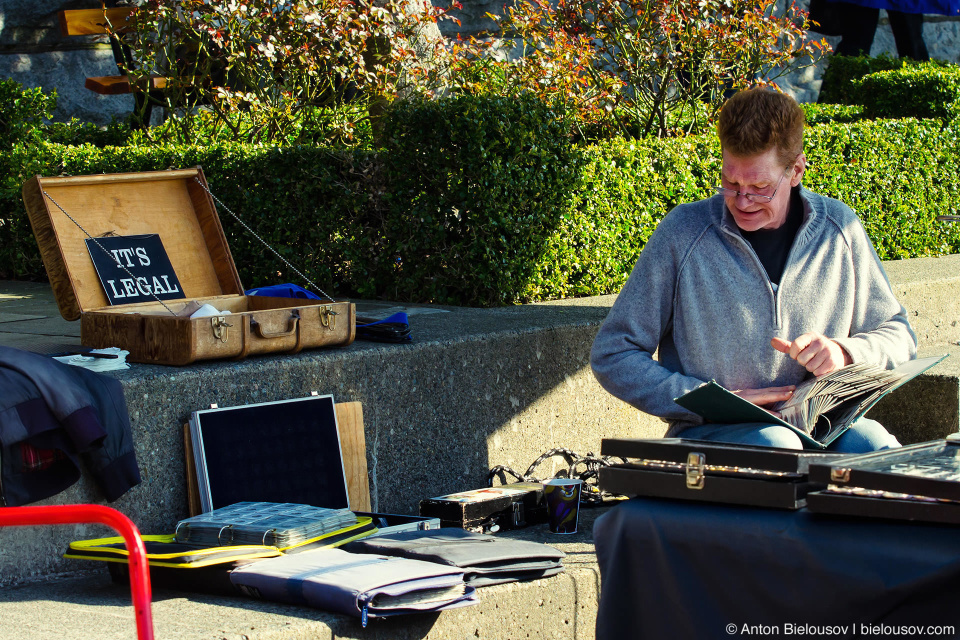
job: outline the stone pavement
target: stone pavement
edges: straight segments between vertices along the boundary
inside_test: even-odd
[[[68,322],[61,317],[49,283],[43,283],[0,281],[0,345],[45,353],[61,352],[80,345],[80,329],[79,322]]]

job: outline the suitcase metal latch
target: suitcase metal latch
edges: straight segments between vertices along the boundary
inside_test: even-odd
[[[331,306],[321,306],[319,312],[321,325],[331,330],[335,330],[336,326],[336,316],[339,315],[338,312],[332,310]]]
[[[705,455],[701,453],[692,452],[688,454],[685,474],[686,476],[686,488],[699,490],[704,488]]]
[[[225,344],[227,340],[227,328],[233,326],[232,324],[226,322],[224,316],[217,316],[212,318],[211,319],[212,331],[215,339],[216,339]]]
[[[513,527],[518,528],[526,525],[524,510],[524,506],[522,502],[514,502],[512,505],[512,513],[511,518]]]
[[[831,469],[830,477],[833,482],[841,483],[845,483],[849,482],[850,478],[851,470],[848,468],[836,467]]]

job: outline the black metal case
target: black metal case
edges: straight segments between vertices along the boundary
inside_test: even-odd
[[[841,454],[711,442],[677,438],[656,439],[603,439],[601,447],[601,455],[627,458],[627,462],[601,468],[599,474],[599,489],[614,493],[790,509],[803,508],[807,492],[826,486],[812,483],[807,475],[811,463],[837,460]]]
[[[443,527],[458,527],[477,532],[493,532],[503,529],[512,529],[546,522],[547,516],[542,484],[533,482],[523,482],[468,491],[422,500],[419,505],[420,516],[439,518]]]
[[[808,495],[808,509],[815,512],[839,515],[911,520],[955,524],[960,524],[960,433],[944,439],[854,456],[847,456],[832,463],[810,465],[810,479],[828,486],[821,490]]]

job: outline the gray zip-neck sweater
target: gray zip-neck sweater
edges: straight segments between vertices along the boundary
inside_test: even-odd
[[[670,422],[673,433],[686,426],[704,423],[703,419],[677,405],[673,400],[712,379],[731,390],[798,384],[808,375],[804,368],[769,345],[775,335],[791,341],[805,332],[818,332],[837,341],[855,361],[892,368],[916,356],[916,338],[903,308],[895,298],[879,259],[856,214],[847,205],[800,188],[804,219],[789,253],[779,286],[774,288],[753,249],[741,235],[721,196],[678,206],[665,217],[651,237],[592,345],[591,362],[595,377],[606,390],[639,409]],[[652,356],[659,347],[659,362]]]

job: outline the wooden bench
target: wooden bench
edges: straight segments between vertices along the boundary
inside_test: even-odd
[[[135,10],[128,7],[99,9],[63,10],[58,13],[61,36],[109,35],[119,75],[92,77],[85,78],[85,88],[101,95],[117,95],[132,94],[134,98],[134,116],[145,126],[149,121],[155,99],[151,99],[151,93],[163,90],[167,85],[167,79],[162,77],[151,77],[146,91],[132,86],[126,70],[134,69],[136,64],[129,49],[120,39],[118,35],[130,30],[130,24]]]

